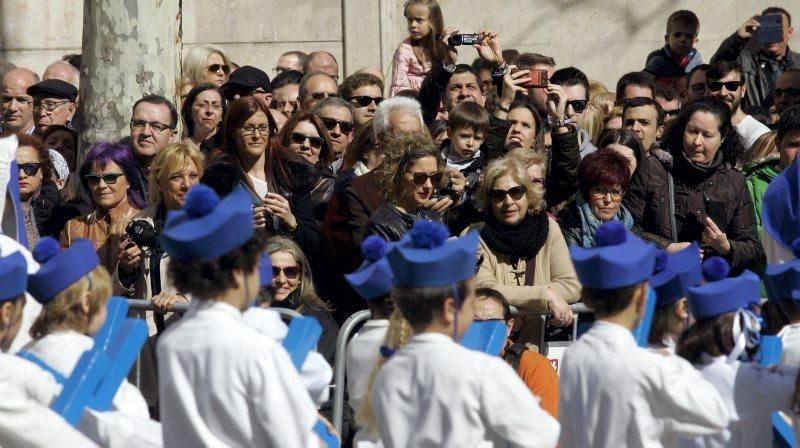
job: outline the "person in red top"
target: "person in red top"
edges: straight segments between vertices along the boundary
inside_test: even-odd
[[[529,389],[540,401],[540,406],[553,417],[558,418],[559,386],[558,375],[547,358],[538,353],[528,349],[522,344],[514,343],[511,339],[507,339],[507,343],[500,355],[512,366]],[[505,322],[510,333],[514,323],[509,304],[505,297],[499,292],[491,288],[477,288],[476,293],[474,321],[501,320]]]

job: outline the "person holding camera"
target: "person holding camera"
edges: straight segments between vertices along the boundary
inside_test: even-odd
[[[745,74],[746,92],[743,103],[747,106],[761,106],[767,109],[774,104],[774,91],[777,79],[783,72],[790,68],[800,68],[800,54],[789,49],[788,43],[792,35],[791,16],[785,9],[778,7],[768,7],[759,15],[755,15],[744,22],[735,33],[723,41],[711,60],[712,64],[718,61],[738,62],[742,67]],[[754,52],[748,44],[754,36],[759,43]]]

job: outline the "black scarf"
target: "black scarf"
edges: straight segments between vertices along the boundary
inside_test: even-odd
[[[533,260],[545,243],[549,230],[548,216],[545,212],[534,214],[527,213],[524,219],[518,224],[511,226],[499,222],[491,212],[486,214],[485,223],[480,235],[492,251],[507,256],[515,268],[519,260]]]

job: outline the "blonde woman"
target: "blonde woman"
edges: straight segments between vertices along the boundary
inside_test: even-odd
[[[183,74],[192,83],[196,85],[203,83],[213,83],[220,86],[226,82],[231,71],[231,63],[224,51],[219,47],[211,45],[203,45],[192,48],[187,52],[183,62]]]

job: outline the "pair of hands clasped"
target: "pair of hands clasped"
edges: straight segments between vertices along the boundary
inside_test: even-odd
[[[264,228],[266,225],[267,216],[272,215],[277,216],[293,233],[297,228],[297,221],[292,212],[290,204],[286,198],[279,194],[269,192],[265,197],[262,205],[253,207],[254,222],[255,228]]]

